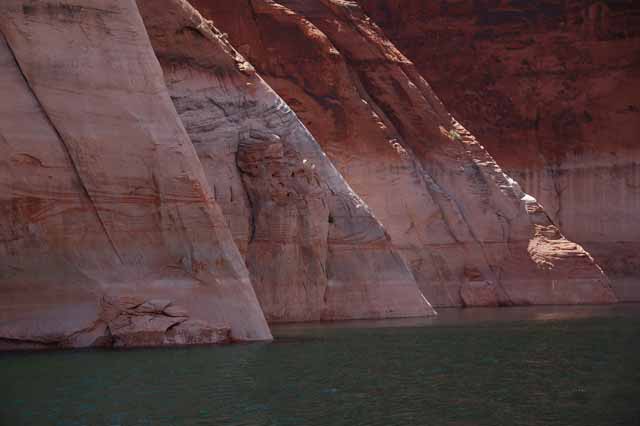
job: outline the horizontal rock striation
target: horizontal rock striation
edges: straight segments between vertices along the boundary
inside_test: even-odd
[[[638,273],[640,265],[640,227],[635,224],[640,212],[640,149],[640,5],[633,1],[552,0],[527,2],[508,0],[489,2],[466,1],[446,2],[431,0],[358,0],[372,18],[380,25],[397,47],[413,61],[448,107],[486,146],[501,166],[520,182],[525,190],[538,198],[554,222],[559,224],[566,236],[586,247],[610,278],[620,300],[640,300]]]
[[[453,119],[411,62],[394,47],[354,2],[323,0],[304,1],[300,0],[229,2],[214,0],[193,0],[194,4],[205,17],[212,19],[301,118],[350,185],[372,209],[390,234],[395,245],[409,263],[420,288],[432,304],[440,306],[587,303],[609,303],[615,301],[608,280],[587,252],[564,237],[534,198],[526,194],[508,177],[470,133]]]
[[[199,155],[216,201],[222,208],[237,245],[245,256],[255,290],[269,321],[297,321],[400,317],[433,315],[434,311],[419,290],[407,265],[393,247],[385,231],[366,205],[346,183],[311,135],[281,98],[258,76],[252,66],[233,49],[222,34],[184,0],[137,0],[156,54],[160,61],[171,96]]]
[[[3,348],[91,346],[113,343],[122,346],[271,339],[271,335],[249,279],[249,275],[207,181],[201,165],[168,94],[163,77],[134,2],[110,0],[35,2],[8,0],[0,4],[0,154],[0,341]],[[128,298],[141,300],[140,305],[123,308],[117,316],[106,320],[103,300]],[[168,300],[167,309],[147,311],[145,300]],[[171,306],[180,306],[180,317],[169,314]]]

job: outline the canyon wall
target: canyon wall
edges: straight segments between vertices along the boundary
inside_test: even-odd
[[[531,304],[540,303],[608,303],[615,300],[607,279],[588,253],[578,245],[565,239],[536,200],[522,192],[517,184],[507,176],[469,132],[453,119],[411,62],[394,47],[354,2],[306,0],[228,2],[220,0],[193,0],[192,4],[226,34],[238,49],[296,112],[352,187],[367,203],[389,232],[397,248],[408,261],[422,291],[430,302],[439,306]]]
[[[365,0],[360,2],[419,66],[402,54],[356,3],[336,0],[192,0],[82,0],[44,1],[7,0],[0,5],[0,170],[0,349],[198,344],[271,339],[267,322],[379,318],[434,315],[430,302],[437,306],[609,303],[617,301],[608,279],[590,254],[572,240],[578,239],[596,254],[615,279],[619,297],[628,301],[637,295],[630,272],[636,267],[637,231],[630,218],[637,210],[636,135],[636,23],[631,7],[572,2],[541,15],[537,8],[505,11],[497,0],[487,9],[479,2],[404,2]],[[523,191],[466,128],[453,118],[422,75],[431,78],[446,98],[465,95],[468,103],[451,102],[453,109],[541,203]],[[449,46],[483,64],[484,77],[451,51],[438,63],[428,35],[447,34]],[[528,74],[521,71],[539,44],[553,48]],[[533,82],[521,99],[506,94],[523,74]],[[535,105],[536,133],[514,118]],[[521,20],[536,17],[523,33]],[[499,121],[492,115],[500,103]]]
[[[153,46],[160,61],[171,96],[201,159],[217,203],[221,205],[230,224],[235,241],[245,255],[254,287],[269,321],[297,321],[420,316],[435,314],[421,293],[406,263],[393,248],[387,234],[366,205],[349,187],[310,134],[280,97],[258,76],[252,66],[239,55],[212,24],[206,21],[184,0],[137,0]]]
[[[392,246],[387,233],[362,200],[349,187],[296,116],[211,25],[185,1],[123,2],[111,1],[36,3],[14,0],[0,6],[0,86],[5,97],[0,104],[0,309],[0,349],[29,349],[94,346],[120,347],[215,343],[272,338],[252,282],[270,321],[292,321],[423,316],[436,314],[419,289],[405,261]]]
[[[590,251],[611,279],[620,300],[640,300],[639,272],[640,266],[640,227],[637,222],[640,212],[640,7],[637,1],[552,0],[548,1],[482,0],[447,1],[425,0],[358,0],[371,18],[382,27],[394,44],[415,63],[453,114],[481,140],[501,166],[538,200],[567,236]]]
[[[250,282],[248,272],[210,190],[202,166],[169,97],[160,69],[134,1],[113,0],[34,2],[7,0],[0,5],[0,217],[0,349],[115,345],[119,346],[200,343],[272,338]]]

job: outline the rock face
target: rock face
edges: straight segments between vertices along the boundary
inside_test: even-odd
[[[110,0],[39,2],[7,0],[0,5],[0,217],[0,345],[4,348],[82,346],[113,344],[125,346],[271,339],[271,335],[250,282],[247,270],[211,192],[198,157],[168,95],[162,75],[134,1]],[[129,305],[103,302],[126,298],[138,301]],[[166,300],[162,308],[151,300]]]
[[[636,78],[638,24],[631,3],[546,3],[543,12],[510,2],[435,2],[364,0],[360,2],[419,64],[417,69],[364,13],[357,2],[334,0],[192,0],[204,17],[185,0],[4,0],[0,5],[0,247],[0,349],[103,346],[118,347],[220,343],[271,339],[267,322],[420,316],[435,314],[427,299],[440,306],[607,303],[617,300],[605,275],[588,252],[563,236],[556,222],[593,249],[617,278],[621,297],[634,298],[637,288],[623,285],[636,265],[638,228],[630,223],[638,208],[635,135],[638,92],[627,88]],[[450,115],[418,71],[434,77],[446,96],[469,100],[451,103],[520,179],[551,208],[551,215],[506,174],[473,136]],[[425,34],[450,37],[449,46],[483,64],[483,80],[456,55],[444,54],[440,43],[427,43]],[[513,109],[504,99],[522,74],[528,83]],[[526,63],[538,41],[547,49],[539,64]],[[496,104],[505,124],[482,121]],[[604,180],[602,196],[591,193],[594,180]],[[480,93],[489,93],[487,109],[481,108]],[[615,258],[607,253],[621,248],[628,251]],[[535,109],[535,137],[529,122]],[[506,77],[502,85],[494,77],[502,72]],[[617,125],[621,130],[602,144]],[[265,83],[245,57],[266,77]],[[614,71],[618,81],[602,77]]]
[[[404,54],[410,58],[450,109],[486,146],[500,164],[545,206],[546,210],[567,236],[583,245],[605,269],[620,300],[640,300],[639,272],[640,268],[640,226],[636,224],[640,211],[640,145],[640,5],[635,1],[599,1],[587,0],[515,1],[358,0]]]
[[[227,33],[231,41],[252,63],[271,86],[291,105],[351,186],[373,210],[390,234],[397,248],[408,261],[422,291],[432,304],[442,306],[571,303],[608,303],[615,300],[607,279],[588,253],[578,245],[565,239],[535,199],[523,193],[515,182],[506,176],[476,139],[453,119],[411,62],[392,45],[354,2],[326,0],[298,0],[230,2],[219,0],[192,0],[199,11]],[[280,149],[274,146],[263,150],[263,156]]]
[[[217,203],[221,205],[237,245],[245,256],[255,290],[269,321],[296,321],[421,316],[433,314],[433,310],[419,290],[409,268],[392,246],[389,237],[363,201],[354,193],[334,167],[311,135],[281,98],[258,76],[253,68],[232,48],[223,35],[184,0],[137,0],[153,46],[162,66],[169,91],[202,162]]]

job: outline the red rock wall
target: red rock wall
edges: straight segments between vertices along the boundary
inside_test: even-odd
[[[417,69],[354,2],[331,0],[192,1],[229,35],[225,35],[183,0],[138,0],[115,0],[33,2],[6,0],[0,6],[0,225],[0,349],[185,344],[267,339],[271,336],[249,276],[271,321],[392,317],[433,314],[423,294],[440,306],[572,303],[609,303],[616,300],[607,278],[585,249],[564,237],[542,206],[506,175],[475,137],[453,118],[420,73],[433,72],[436,84],[467,100],[453,104],[488,141],[508,167],[550,206],[551,216],[590,246],[617,280],[619,295],[630,300],[637,293],[629,273],[636,266],[636,174],[637,20],[632,3],[522,3],[361,1],[370,13],[419,64]],[[255,64],[277,95],[227,39]],[[428,38],[450,42],[447,53]],[[510,92],[525,80],[526,90]]]
[[[270,84],[295,110],[351,185],[371,207],[409,263],[423,292],[432,303],[442,306],[538,303],[587,303],[613,301],[606,279],[589,256],[578,246],[564,239],[534,200],[519,191],[469,133],[455,122],[415,68],[384,36],[353,2],[321,1],[271,1],[229,2],[213,0],[193,0],[193,4],[207,17],[228,34],[231,41],[254,65]]]
[[[252,66],[238,54],[219,31],[184,0],[138,0],[138,4],[175,105],[193,141],[211,185],[245,257],[257,294],[269,322],[403,317],[433,315],[434,311],[419,290],[411,272],[393,247],[384,229],[361,199],[348,186],[311,135],[291,110],[256,73]]]
[[[482,141],[492,155],[525,189],[539,200],[567,236],[585,246],[595,257],[612,279],[619,297],[625,300],[640,300],[640,287],[637,283],[640,264],[640,227],[637,223],[640,206],[640,5],[634,1],[511,1],[359,0],[360,4],[402,52],[412,60],[453,114]]]

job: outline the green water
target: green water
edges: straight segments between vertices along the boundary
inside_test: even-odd
[[[636,304],[604,308],[552,308],[455,310],[442,312],[438,320],[425,320],[276,326],[276,343],[210,347],[122,351],[95,351],[16,354],[0,354],[0,426],[143,425],[359,425],[546,425],[585,426],[640,425],[640,309]]]

